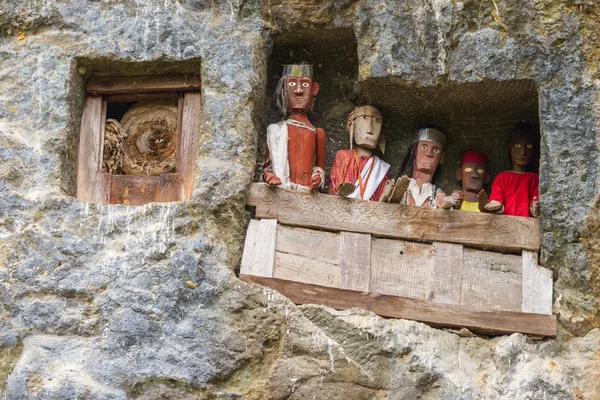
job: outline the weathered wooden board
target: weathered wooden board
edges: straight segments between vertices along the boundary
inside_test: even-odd
[[[102,173],[103,149],[106,109],[106,104],[100,96],[88,96],[86,100],[82,116],[80,134],[78,154],[77,189],[77,199],[84,202],[92,202],[107,203],[109,199],[110,187],[110,177]]]
[[[184,195],[182,200],[189,200],[191,196],[193,188],[194,175],[196,166],[201,119],[201,95],[198,91],[193,93],[185,93],[183,98],[179,103],[180,123],[180,132],[177,145],[176,156],[176,166],[177,172],[181,174],[182,178]]]
[[[151,92],[174,91],[191,91],[200,89],[200,78],[195,75],[179,75],[141,76],[118,76],[106,77],[96,76],[89,79],[86,86],[86,92],[95,96],[98,95],[124,93]]]
[[[275,252],[275,265],[273,275],[274,278],[313,284],[335,288],[340,286],[341,269],[339,265],[334,264],[323,261],[319,261],[306,257],[294,254]]]
[[[286,253],[298,255],[315,260],[319,262],[325,262],[340,266],[340,234],[336,233],[287,226],[278,224],[277,229],[276,251]]]
[[[371,288],[372,292],[424,300],[428,292],[432,246],[428,244],[377,238],[372,238],[371,276]]]
[[[278,279],[252,276],[242,274],[240,277],[243,281],[273,288],[297,304],[320,304],[341,310],[356,307],[360,307],[382,316],[415,320],[442,327],[465,327],[473,331],[488,334],[507,334],[517,332],[539,336],[556,337],[557,326],[556,317],[552,315],[534,314],[528,314],[517,312],[493,311],[477,311],[454,305],[449,305],[394,296],[381,295],[320,286]]]
[[[522,262],[520,256],[469,249],[463,249],[462,283],[460,305],[473,309],[521,311],[522,307]]]
[[[250,186],[248,204],[256,207],[256,217],[278,219],[281,223],[298,226],[334,231],[346,231],[372,234],[376,236],[421,241],[441,241],[467,245],[474,247],[520,253],[522,249],[538,250],[540,245],[539,238],[539,221],[534,218],[503,216],[481,213],[460,213],[447,210],[433,210],[419,207],[366,201],[319,194],[303,193],[271,187],[263,183],[255,183]]]
[[[142,101],[165,100],[177,100],[180,96],[180,92],[151,92],[145,93],[141,93],[125,94],[119,94],[105,95],[104,97],[107,103],[124,102],[137,102]]]
[[[241,263],[241,273],[265,277],[272,277],[274,264],[276,239],[277,221],[273,220],[251,220],[247,231],[244,250]]]
[[[524,250],[522,256],[523,267],[522,276],[522,294],[523,298],[522,311],[527,313],[552,314],[552,304],[553,290],[552,271],[538,266],[537,261],[538,256],[537,252]]]
[[[158,201],[160,193],[160,176],[118,175],[112,175],[109,204],[121,204],[134,206],[146,204],[152,202]]]
[[[461,283],[462,279],[463,249],[463,245],[449,243],[433,242],[433,246],[434,250],[431,259],[431,270],[429,292],[427,298],[428,300],[446,304],[452,304],[456,305],[460,304]]]
[[[340,265],[341,269],[340,288],[365,292],[370,290],[371,260],[371,235],[351,232],[340,232]]]
[[[275,261],[273,277],[339,288],[341,271],[340,262],[340,235],[335,233],[317,231],[301,228],[297,228],[278,225],[275,249]]]

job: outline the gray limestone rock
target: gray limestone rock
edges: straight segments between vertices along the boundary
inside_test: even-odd
[[[431,1],[336,0],[320,2],[232,0],[88,1],[3,0],[0,17],[0,397],[8,399],[384,399],[591,399],[600,397],[598,353],[600,340],[598,234],[600,77],[597,53],[600,11],[594,1]],[[273,291],[248,285],[235,278],[249,216],[245,208],[245,192],[264,153],[264,129],[269,119],[278,119],[267,89],[286,57],[315,58],[324,78],[314,114],[330,134],[328,157],[348,145],[343,118],[354,103],[370,101],[383,109],[389,160],[396,169],[415,125],[436,119],[447,125],[455,144],[441,183],[451,190],[453,168],[462,146],[477,143],[500,149],[513,123],[520,119],[539,121],[541,134],[540,187],[543,263],[555,272],[556,309],[562,327],[557,338],[538,341],[519,334],[496,338],[464,337],[415,322],[383,319],[361,310],[337,311],[318,306],[297,307]],[[192,201],[182,203],[136,206],[82,204],[74,198],[80,121],[87,78],[93,74],[140,75],[174,72],[200,74],[202,87],[202,129]],[[501,151],[496,150],[494,172],[504,168]],[[472,107],[485,118],[469,118]]]

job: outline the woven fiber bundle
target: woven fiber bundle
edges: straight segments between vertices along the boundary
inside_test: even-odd
[[[119,122],[114,119],[107,119],[106,121],[105,128],[103,158],[103,171],[113,174],[122,174],[123,158],[123,151],[124,133]]]
[[[175,170],[176,162],[177,130],[178,118],[178,109],[175,103],[167,101],[153,101],[151,102],[140,102],[131,107],[123,117],[121,121],[122,131],[125,137],[124,142],[123,172],[128,175],[143,175],[154,176]]]

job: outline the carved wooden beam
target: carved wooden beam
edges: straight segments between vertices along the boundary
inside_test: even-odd
[[[375,236],[426,242],[438,241],[461,244],[471,247],[517,253],[524,249],[538,251],[540,246],[539,220],[533,218],[529,218],[478,213],[454,210],[432,209],[403,205],[374,202],[329,195],[305,193],[277,188],[272,188],[263,183],[255,183],[250,186],[248,197],[248,205],[256,207],[256,218],[276,219],[283,224],[333,231],[346,231],[371,234]]]

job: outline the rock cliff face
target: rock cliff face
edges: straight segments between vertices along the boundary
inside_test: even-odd
[[[4,0],[0,9],[0,342],[0,397],[8,399],[419,399],[600,399],[599,210],[600,8],[594,0],[399,1],[191,0],[122,1],[118,0]],[[519,334],[493,338],[471,337],[409,321],[386,320],[360,310],[340,312],[317,306],[297,307],[273,291],[242,283],[233,273],[240,260],[247,221],[244,193],[253,176],[269,108],[270,57],[273,46],[339,31],[351,32],[356,40],[356,82],[343,75],[348,85],[340,88],[342,107],[330,102],[327,110],[342,118],[351,102],[374,97],[371,87],[384,87],[383,96],[405,87],[417,94],[467,83],[525,81],[536,84],[541,142],[541,200],[544,263],[555,274],[555,308],[561,327],[558,338],[536,341]],[[201,143],[192,202],[132,207],[82,204],[74,199],[77,147],[85,81],[91,74],[149,74],[170,72],[200,72],[203,94]],[[340,149],[345,142],[343,129],[332,129],[332,143]]]

